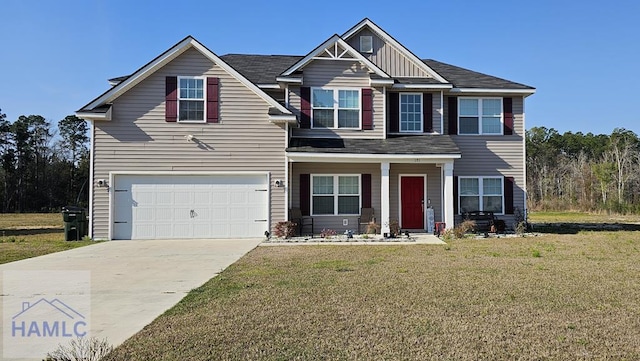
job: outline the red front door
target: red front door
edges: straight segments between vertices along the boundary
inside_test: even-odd
[[[402,176],[401,181],[401,228],[406,229],[425,229],[424,224],[423,202],[424,200],[424,178],[415,176]]]

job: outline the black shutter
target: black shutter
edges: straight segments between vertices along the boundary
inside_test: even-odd
[[[371,178],[371,174],[362,174],[361,178],[362,188],[362,207],[365,208],[371,208],[372,206],[372,191]]]
[[[457,101],[457,97],[448,97],[448,134],[453,135],[458,134],[457,126],[458,118]]]
[[[503,107],[504,125],[503,123],[504,129],[504,135],[512,135],[514,130],[514,120],[512,106],[512,98],[503,98]]]
[[[165,85],[166,89],[165,96],[165,122],[177,122],[177,76],[167,76],[165,80]]]
[[[389,120],[389,128],[388,132],[395,133],[399,132],[399,93],[387,93],[387,116]]]
[[[514,177],[504,177],[504,190],[505,214],[514,214],[514,198],[513,194],[514,190]]]
[[[459,212],[459,200],[458,193],[459,195],[458,184],[458,177],[454,175],[453,180],[453,191],[454,215],[457,215]],[[451,228],[454,225],[450,225]]]
[[[300,207],[302,215],[306,216],[310,215],[310,207],[311,203],[310,196],[311,196],[310,191],[311,184],[310,179],[310,174],[300,174],[300,187],[299,191],[300,195]]]
[[[300,87],[301,99],[301,104],[300,127],[302,128],[310,128],[311,126],[311,94],[309,87]]]
[[[431,93],[423,93],[423,133],[431,133],[433,130],[433,99]]]

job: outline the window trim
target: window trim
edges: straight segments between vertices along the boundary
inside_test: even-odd
[[[424,133],[424,98],[423,93],[415,92],[400,92],[398,100],[398,131],[401,133]],[[403,95],[419,95],[420,99],[420,108],[419,106],[420,114],[420,130],[402,130],[402,99]]]
[[[347,130],[362,130],[362,88],[335,87],[310,87],[310,100],[309,98],[310,105],[310,129],[324,129]],[[340,108],[339,107],[339,91],[358,91],[358,127],[339,127],[339,121],[338,116]],[[333,93],[334,108],[333,106],[333,127],[314,127],[314,109],[332,109],[327,107],[314,107],[314,90],[331,90]],[[355,110],[355,108],[341,108],[346,109]]]
[[[373,52],[373,36],[371,35],[360,35],[359,40],[359,49],[361,53],[372,54]],[[370,48],[368,49],[364,49],[363,42],[364,39],[368,39],[370,43]]]
[[[310,209],[309,211],[311,216],[359,216],[362,208],[362,174],[349,174],[327,173],[310,173]],[[327,177],[329,176],[333,177],[333,194],[331,195],[334,199],[334,214],[314,214],[314,178],[317,176],[323,176]],[[350,214],[342,214],[338,213],[339,186],[339,177],[358,177],[358,199],[359,197],[358,213]],[[345,195],[342,196],[356,196],[353,194]],[[317,195],[320,196],[330,196],[327,194],[323,195]]]
[[[478,211],[483,211],[483,199],[484,195],[483,188],[483,179],[499,179],[501,184],[501,212],[494,212],[495,215],[505,215],[505,183],[504,176],[458,176],[457,192],[458,196],[457,202],[458,206],[458,215],[462,215],[466,212],[463,212],[461,202],[461,197],[463,197],[461,190],[461,179],[478,179],[478,187],[479,207]]]
[[[207,80],[205,76],[178,76],[177,79],[177,122],[184,123],[207,123]],[[203,101],[203,120],[182,120],[180,117],[180,105],[182,100],[189,101]],[[203,95],[202,99],[188,98],[182,98],[180,95],[180,81],[183,79],[197,79],[202,80],[203,84]]]
[[[458,97],[457,102],[458,109],[457,113],[457,135],[470,136],[495,136],[504,135],[504,102],[502,97]],[[482,104],[484,100],[500,100],[500,129],[499,133],[483,133],[482,130]],[[461,126],[460,122],[462,117],[467,117],[461,115],[461,106],[460,104],[461,100],[478,100],[478,133],[461,133]]]

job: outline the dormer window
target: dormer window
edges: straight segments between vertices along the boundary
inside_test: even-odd
[[[373,37],[369,35],[370,36],[366,36],[362,35],[364,36],[360,36],[360,52],[363,53],[373,53]]]

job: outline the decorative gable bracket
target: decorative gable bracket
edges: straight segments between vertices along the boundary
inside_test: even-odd
[[[380,78],[387,79],[391,77],[352,47],[339,36],[335,34],[313,50],[303,58],[282,73],[276,81],[298,83],[302,83],[302,78],[298,72],[302,70],[309,63],[314,60],[333,60],[356,61],[361,63],[369,69],[371,73]]]

